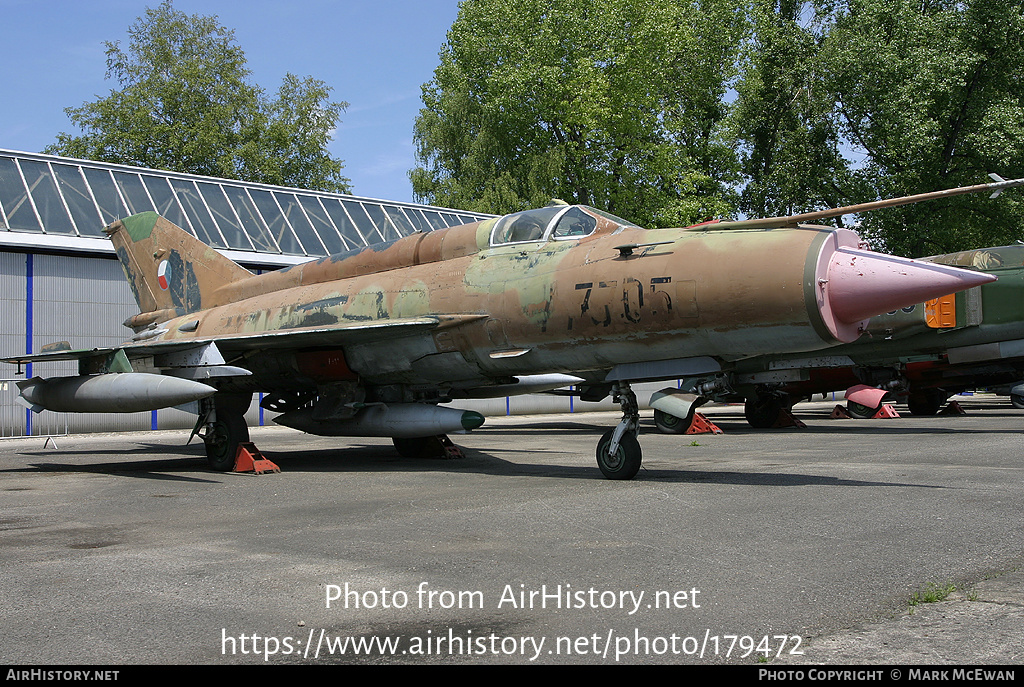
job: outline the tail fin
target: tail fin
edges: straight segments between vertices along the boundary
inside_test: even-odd
[[[203,301],[218,288],[230,283],[250,277],[251,273],[154,212],[145,212],[116,221],[104,229],[110,237],[141,312],[148,313],[168,311],[168,316],[198,311],[205,307]]]

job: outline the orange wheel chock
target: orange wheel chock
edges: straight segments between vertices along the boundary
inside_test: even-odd
[[[900,418],[900,417],[891,404],[883,404],[879,409],[872,417],[871,419]]]
[[[830,419],[851,419],[852,417],[846,408],[840,404],[837,404],[830,415]]]
[[[265,458],[252,442],[240,442],[238,448],[233,472],[251,472],[257,475],[280,472],[280,468],[273,462]]]
[[[695,411],[690,425],[684,433],[685,435],[702,434],[723,434],[722,430],[705,416]]]

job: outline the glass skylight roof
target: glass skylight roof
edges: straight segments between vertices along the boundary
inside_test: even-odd
[[[272,254],[318,257],[416,233],[487,219],[491,215],[328,193],[271,186],[21,152],[0,150],[0,231],[96,238],[103,238],[102,228],[115,220],[137,213],[154,210],[214,248]]]

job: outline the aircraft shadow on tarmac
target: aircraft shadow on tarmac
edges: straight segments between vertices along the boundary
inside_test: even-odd
[[[147,443],[124,449],[78,450],[63,450],[59,449],[32,451],[22,451],[17,455],[51,459],[62,456],[78,456],[87,455],[95,457],[110,456],[110,462],[82,463],[45,461],[31,463],[23,467],[0,469],[0,474],[31,473],[35,472],[107,474],[165,481],[177,481],[201,483],[220,483],[216,473],[208,472],[209,477],[198,477],[194,473],[206,471],[206,462],[202,445],[178,447],[155,443]],[[137,459],[150,455],[165,455],[171,450],[180,451],[186,455],[146,460]]]
[[[554,440],[547,448],[517,448],[516,436],[588,436],[602,431],[602,425],[579,421],[544,420],[475,431],[474,436],[488,435],[501,450],[463,447],[464,459],[401,458],[389,444],[345,443],[345,438],[337,445],[295,449],[293,437],[282,443],[269,438],[259,444],[266,457],[278,464],[283,471],[336,473],[357,472],[472,472],[495,475],[551,477],[575,479],[600,479],[600,473],[587,454],[587,464],[579,464],[577,452],[560,449]],[[148,479],[212,483],[222,482],[228,473],[207,472],[202,445],[144,442],[123,449],[22,451],[19,455],[48,459],[21,467],[0,470],[0,474],[24,472],[61,472],[106,474]],[[741,410],[713,415],[712,420],[730,435],[799,434],[886,434],[903,435],[960,433],[965,434],[1020,433],[1013,427],[970,429],[955,426],[959,418],[918,418],[929,426],[891,421],[829,421],[826,416],[806,417],[807,427],[758,430],[748,427]],[[667,457],[641,467],[638,479],[677,482],[699,482],[761,486],[895,486],[936,487],[929,485],[853,480],[818,475],[685,469],[686,456],[679,455],[680,468],[664,467]],[[85,463],[53,462],[56,456],[110,457],[110,461]],[[650,418],[643,418],[641,434],[659,434]],[[693,439],[712,442],[714,437],[677,435],[681,447]],[[986,413],[986,417],[1008,417],[1020,420],[1020,415],[1011,411],[1004,413]],[[534,460],[520,463],[514,459],[517,454],[533,456]],[[538,453],[551,458],[538,464]],[[167,457],[168,452],[184,455]],[[162,458],[144,459],[158,454]],[[274,444],[285,443],[279,450]]]
[[[788,427],[769,429],[754,429],[747,423],[741,411],[734,414],[719,413],[707,416],[728,435],[763,436],[780,433],[801,434],[904,434],[917,435],[940,434],[1019,434],[1022,428],[1009,425],[1003,427],[967,428],[957,425],[961,418],[957,416],[917,418],[911,418],[923,424],[901,422],[902,418],[891,420],[830,420],[827,415],[814,416],[797,414],[797,418],[805,422],[806,428]],[[513,430],[518,434],[538,434],[544,432],[577,435],[599,435],[607,426],[577,422],[551,421],[517,424]],[[648,417],[641,417],[642,435],[660,434],[653,420]],[[1020,421],[1024,418],[1021,414],[1010,411],[1006,413],[985,413],[986,418],[1008,418]],[[699,439],[701,435],[681,435],[676,435],[679,440]],[[486,426],[473,432],[476,436],[493,431]],[[500,428],[497,432],[504,432],[506,428]]]
[[[741,411],[736,413],[708,415],[709,419],[730,435],[762,435],[785,432],[797,435],[802,433],[813,434],[835,434],[839,436],[847,434],[890,434],[913,435],[944,434],[1020,434],[1023,417],[1021,413],[1012,411],[1000,412],[985,412],[985,419],[1005,418],[1018,424],[1008,423],[1002,427],[967,428],[961,424],[965,418],[958,416],[913,417],[908,414],[894,419],[874,419],[868,420],[846,419],[834,420],[825,415],[816,415],[795,413],[795,417],[805,423],[807,427],[787,427],[768,429],[756,429],[749,426]],[[645,422],[640,423],[652,433],[656,432],[653,421]]]
[[[598,468],[591,464],[589,455],[585,456],[585,463],[580,465],[578,453],[553,448],[541,450],[510,448],[514,442],[505,442],[500,452],[462,447],[465,457],[456,459],[422,458],[402,458],[386,445],[355,444],[337,448],[266,450],[264,455],[275,462],[285,472],[365,473],[416,472],[438,472],[471,473],[499,476],[594,480],[601,483],[601,474]],[[882,487],[886,486],[940,488],[934,485],[884,481],[853,480],[820,475],[702,470],[668,468],[660,466],[642,466],[636,478],[641,482],[654,479],[659,482],[710,483],[758,486],[803,486],[814,485]],[[531,462],[518,462],[513,459],[518,454],[534,457]],[[539,453],[546,458],[550,455],[551,461],[536,462]],[[677,458],[682,465],[686,458],[681,455]],[[564,456],[565,463],[558,459]]]
[[[744,421],[733,422],[713,420],[727,434],[733,435],[758,436],[775,433],[786,432],[796,436],[803,434],[832,434],[838,437],[850,434],[873,435],[926,435],[949,434],[978,435],[997,434],[1019,434],[1022,429],[1008,426],[1003,428],[967,428],[952,426],[912,426],[900,424],[898,420],[885,424],[886,420],[862,421],[849,421],[839,430],[830,425],[815,425],[813,420],[797,417],[808,424],[803,428],[790,427],[766,430],[750,428]],[[873,424],[859,424],[866,421]],[[651,429],[652,433],[657,430]]]

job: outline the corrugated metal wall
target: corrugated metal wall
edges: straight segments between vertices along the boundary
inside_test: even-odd
[[[7,355],[25,354],[26,290],[26,266],[27,256],[22,254],[0,252],[0,324],[0,353]],[[16,369],[12,366],[0,366],[0,431],[0,436],[18,436],[24,434],[25,414],[26,409],[14,401],[18,396],[18,390],[14,383],[19,378],[15,376]]]
[[[131,332],[120,324],[137,310],[118,260],[48,255],[36,255],[34,259],[33,284],[33,341],[35,350],[55,341],[68,341],[74,349],[116,345],[125,341]],[[65,416],[69,431],[115,431],[145,429],[151,427],[150,413],[108,414],[53,413],[48,411],[35,415],[35,422],[46,422],[54,417]],[[34,364],[33,374],[46,377],[78,374],[77,362]],[[52,431],[37,431],[33,426],[33,433],[48,434]]]
[[[112,347],[129,339],[131,332],[120,323],[139,311],[117,260],[97,257],[0,252],[0,316],[4,325],[0,330],[0,355],[7,356],[39,351],[43,345],[65,340],[74,348]],[[192,428],[196,415],[174,409],[128,414],[31,412],[19,403],[16,382],[26,378],[16,376],[16,367],[4,365],[0,373],[0,436],[61,435],[67,433]],[[72,361],[32,365],[32,376],[49,377],[77,374],[77,364]],[[247,415],[250,424],[259,424],[259,410],[255,402]],[[30,337],[26,337],[26,324],[32,322]]]
[[[13,335],[5,331],[0,342],[0,351],[4,356],[37,351],[44,345],[59,341],[68,341],[74,349],[115,345],[127,339],[131,332],[120,324],[137,310],[119,263],[112,259],[61,255],[0,253],[0,286],[3,290],[4,318],[18,325]],[[6,436],[33,435],[57,435],[69,432],[87,432],[147,429],[152,425],[151,413],[124,414],[30,413],[16,401],[17,387],[9,382],[1,400],[2,433]],[[50,377],[77,374],[77,364],[72,361],[32,365],[32,376]],[[8,380],[16,378],[14,367],[5,366],[3,376]],[[26,337],[26,324],[31,321],[30,337]]]

